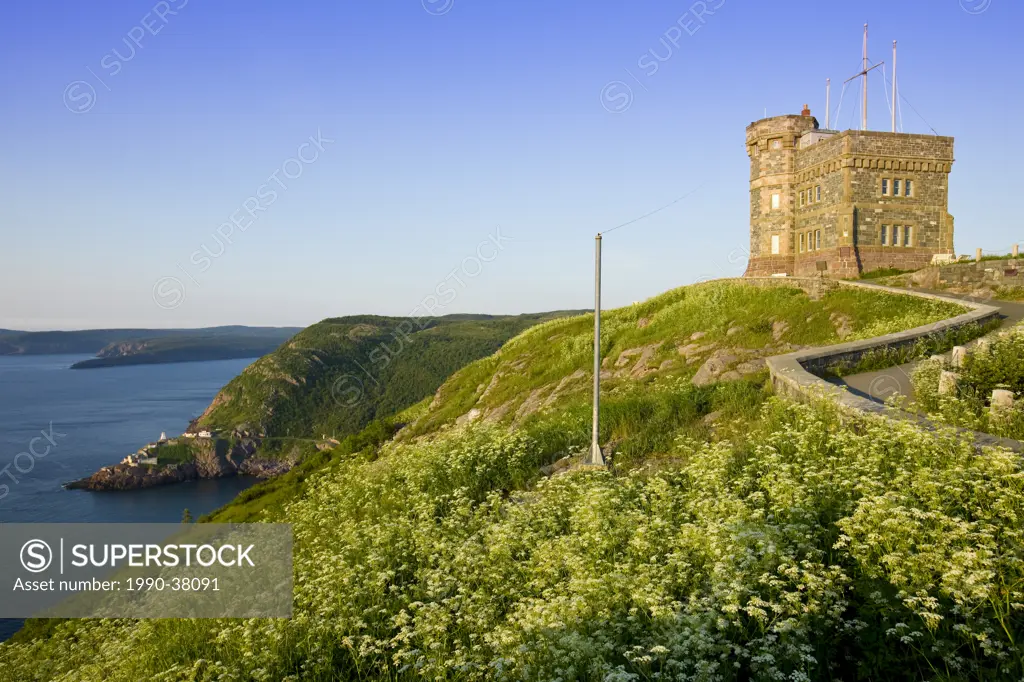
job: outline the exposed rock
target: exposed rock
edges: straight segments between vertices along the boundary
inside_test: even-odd
[[[238,474],[252,476],[263,479],[275,477],[286,473],[297,463],[291,459],[281,460],[254,457],[244,460],[238,468]]]
[[[844,314],[835,312],[830,315],[830,320],[836,329],[836,334],[840,339],[844,339],[854,332],[851,324],[852,320]]]
[[[120,464],[103,468],[91,476],[65,485],[66,489],[80,489],[94,491],[112,491],[151,488],[200,478],[197,467],[191,463],[186,463],[161,467]]]
[[[934,289],[939,287],[940,268],[924,268],[910,274],[910,281],[915,285]]]
[[[685,358],[688,364],[697,360],[699,356],[715,348],[716,344],[713,343],[705,344],[690,343],[677,349],[679,354]]]
[[[719,420],[721,416],[721,411],[714,411],[704,416],[702,420],[705,424],[711,424]]]
[[[519,407],[516,412],[514,423],[518,423],[530,415],[538,411],[543,404],[543,400],[544,394],[551,390],[551,386],[547,385],[533,390],[527,398]]]
[[[763,358],[755,358],[755,359],[738,364],[734,369],[742,376],[744,376],[755,373],[765,368],[766,364],[766,360]]]
[[[548,407],[554,404],[561,396],[565,389],[571,384],[585,377],[588,374],[583,370],[577,370],[562,379],[558,384],[555,389],[544,402],[543,407]]]
[[[727,336],[732,336],[743,331],[744,327],[740,325],[732,326],[727,330]]]
[[[699,369],[692,379],[692,383],[697,386],[702,386],[716,381],[726,368],[738,360],[738,356],[727,350],[718,350],[709,357]]]
[[[706,336],[707,332],[699,331],[694,333],[689,337],[691,341],[696,341]]]
[[[640,378],[654,371],[654,368],[647,366],[650,361],[660,347],[662,343],[655,343],[643,347],[641,355],[633,367],[630,372],[630,376],[634,378]]]
[[[650,323],[650,318],[644,317],[646,318],[641,318],[637,323],[637,327],[642,329],[643,328],[647,327]]]
[[[371,336],[379,332],[379,328],[373,325],[363,323],[352,326],[347,333],[347,337],[351,340],[355,341],[362,337]]]
[[[571,466],[573,462],[573,458],[570,456],[565,456],[549,465],[543,466],[539,469],[543,475],[552,476],[568,470]]]
[[[105,358],[120,357],[139,354],[144,352],[152,345],[148,342],[144,341],[130,341],[128,342],[112,343],[103,348],[97,353],[96,357],[101,358]]]
[[[492,377],[492,378],[480,396],[478,400],[482,401],[488,397],[495,388],[504,374],[503,372],[497,371]]]
[[[789,328],[789,324],[785,321],[779,320],[772,323],[772,336],[774,341],[778,342]]]
[[[645,347],[637,347],[635,348],[627,349],[621,352],[615,363],[615,367],[620,368],[630,363],[632,357],[643,353]]]
[[[143,465],[121,464],[104,467],[91,476],[64,485],[68,489],[81,489],[93,491],[114,491],[150,488],[192,480],[230,477],[238,474],[267,478],[279,475],[291,469],[298,460],[297,454],[286,458],[278,459],[253,457],[259,445],[258,440],[242,438],[228,451],[226,440],[197,441],[194,447],[194,461],[176,464],[156,465]]]
[[[482,414],[481,410],[477,408],[472,408],[470,411],[456,419],[456,424],[460,425],[473,422],[480,418]]]
[[[664,360],[659,366],[658,369],[660,371],[667,369],[671,367],[675,364],[675,361],[671,359]]]
[[[484,418],[484,423],[496,423],[502,420],[509,412],[513,405],[513,400],[509,400],[492,410],[488,411]]]

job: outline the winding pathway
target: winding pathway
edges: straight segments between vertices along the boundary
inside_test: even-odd
[[[843,386],[856,395],[881,403],[894,394],[901,394],[912,399],[913,391],[909,375],[920,360],[916,360],[911,362],[889,368],[846,376],[840,379],[835,379],[831,382]],[[1002,327],[1004,329],[1024,319],[1024,303],[994,300],[979,301],[966,295],[958,295],[945,292],[914,289],[918,291],[984,303],[999,309],[1003,320]],[[973,341],[968,346],[973,345]]]

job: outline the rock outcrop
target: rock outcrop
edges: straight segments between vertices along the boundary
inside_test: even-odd
[[[291,469],[296,463],[294,458],[275,459],[254,457],[260,442],[254,439],[242,438],[229,448],[224,440],[197,440],[193,445],[194,461],[171,464],[157,465],[121,464],[104,467],[89,477],[65,484],[65,489],[78,489],[94,491],[114,491],[144,489],[194,480],[220,478],[241,475],[268,478],[280,475]]]

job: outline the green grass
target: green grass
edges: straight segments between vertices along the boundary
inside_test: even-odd
[[[609,399],[608,430],[636,443],[634,465],[609,472],[570,471],[547,479],[539,469],[586,444],[587,434],[575,407],[533,418],[517,432],[485,424],[445,431],[423,441],[388,444],[345,458],[280,514],[295,530],[296,615],[292,619],[89,621],[58,623],[46,639],[0,646],[0,679],[178,679],[355,680],[618,679],[824,680],[847,679],[1021,679],[1023,624],[1011,604],[1024,602],[1024,537],[1014,521],[1024,515],[1024,470],[1015,454],[993,451],[980,458],[971,444],[951,434],[921,432],[915,425],[841,414],[829,405],[798,405],[766,396],[755,382],[701,388],[674,383]],[[713,432],[704,419],[713,410],[720,413]]]
[[[989,350],[971,349],[962,368],[951,367],[948,362],[928,361],[918,366],[912,376],[916,406],[930,415],[934,420],[1018,440],[1024,439],[1024,335],[1024,326],[1016,325],[1009,334],[991,336]],[[991,394],[997,388],[1011,391],[1016,399],[1014,408],[994,416],[990,409]],[[950,395],[938,395],[939,376],[943,370],[952,371],[959,375],[955,393]]]
[[[994,319],[984,324],[973,323],[920,338],[913,344],[896,347],[887,347],[874,349],[863,354],[856,362],[842,361],[831,364],[821,375],[839,377],[874,371],[907,363],[922,358],[948,351],[954,346],[965,344],[986,334],[1002,325],[1001,319]]]
[[[324,435],[340,438],[357,432],[376,418],[389,416],[431,395],[451,373],[473,360],[492,354],[507,340],[532,325],[557,317],[563,313],[499,317],[458,315],[429,320],[359,316],[325,320],[302,331],[276,351],[255,362],[223,389],[199,422],[201,426],[227,431],[241,429],[275,438],[319,438]],[[275,447],[272,440],[267,442],[267,450]]]
[[[1007,301],[1024,301],[1024,287],[1018,286],[999,286],[994,289],[994,297],[997,299]]]
[[[962,612],[944,610],[941,632],[924,627],[921,610],[896,598],[898,584],[930,598],[952,599],[919,571],[908,577],[889,573],[892,561],[872,556],[861,529],[880,527],[861,506],[922,484],[922,495],[905,503],[927,514],[950,506],[924,494],[945,491],[961,504],[970,499],[975,465],[990,480],[1007,461],[967,457],[968,445],[871,420],[843,420],[828,407],[800,407],[770,397],[764,375],[698,387],[689,382],[700,363],[680,363],[677,347],[698,331],[725,350],[839,342],[837,315],[853,339],[921,325],[962,312],[962,307],[856,289],[840,289],[815,302],[791,287],[763,289],[722,281],[676,290],[637,305],[606,312],[606,355],[612,370],[621,351],[659,343],[644,377],[621,375],[603,383],[600,439],[611,447],[609,473],[573,471],[547,478],[541,467],[579,460],[591,439],[586,377],[543,408],[508,425],[514,410],[496,424],[451,425],[473,407],[520,406],[529,394],[589,367],[592,319],[580,316],[545,322],[452,375],[440,389],[386,404],[330,452],[308,452],[292,472],[254,487],[204,521],[284,521],[295,526],[296,616],[290,620],[195,620],[32,622],[17,643],[0,647],[0,679],[304,679],[648,679],[689,676],[693,679],[831,679],[854,662],[862,679],[914,675],[942,663],[950,647],[970,671],[1021,670],[1015,663],[992,663],[971,646],[984,631],[997,652],[1007,648],[998,619],[976,594]],[[278,396],[269,416],[256,398],[297,389],[296,404],[316,406],[315,428],[324,428],[337,403],[317,404],[317,362],[335,351],[301,345],[253,368],[211,415],[230,422],[252,408],[268,426],[290,403]],[[319,329],[316,340],[365,353],[376,331],[329,323]],[[901,623],[921,633],[920,648],[909,648],[890,632]],[[885,540],[937,544],[900,528]],[[991,574],[1016,581],[1013,554]],[[279,376],[301,367],[309,371],[298,388]],[[927,476],[948,476],[952,484],[928,487]],[[789,325],[779,342],[772,340],[774,324]],[[1010,495],[1002,510],[1019,503]]]
[[[183,441],[173,445],[164,445],[158,446],[156,453],[159,466],[184,463],[193,461],[195,457],[191,444]]]
[[[383,419],[372,422],[357,434],[345,437],[333,450],[319,451],[309,444],[302,445],[306,450],[299,459],[299,463],[285,474],[265,480],[242,492],[226,505],[201,517],[199,522],[220,523],[242,523],[266,520],[282,510],[286,504],[302,497],[311,478],[326,475],[339,463],[356,455],[371,456],[375,449],[390,439],[401,424],[393,419]]]
[[[622,351],[653,345],[657,347],[648,364],[657,369],[643,378],[647,382],[658,376],[691,378],[702,363],[684,363],[677,349],[690,342],[690,336],[698,331],[706,334],[698,343],[762,353],[774,347],[784,352],[794,345],[826,345],[908,329],[953,316],[967,310],[958,305],[848,287],[835,290],[815,301],[795,287],[757,288],[735,282],[711,282],[673,290],[645,302],[602,313],[602,354],[612,371]],[[441,389],[442,400],[416,426],[416,432],[426,433],[476,408],[487,412],[506,406],[512,416],[533,391],[541,390],[548,396],[562,380],[576,372],[588,373],[592,360],[593,319],[589,314],[541,324],[509,342],[499,353],[473,363],[456,373]],[[835,315],[848,319],[849,335],[840,339]],[[586,390],[586,381],[579,380],[562,389],[565,395]],[[607,389],[636,382],[632,377],[608,379]],[[778,343],[772,337],[774,323],[782,323],[787,327]],[[727,334],[735,326],[740,331]]]

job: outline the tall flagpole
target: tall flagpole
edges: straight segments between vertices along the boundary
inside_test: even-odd
[[[605,466],[605,462],[599,441],[599,417],[601,354],[600,320],[601,302],[601,255],[602,235],[598,233],[595,239],[595,287],[593,385],[592,441],[587,464],[597,466]]]

